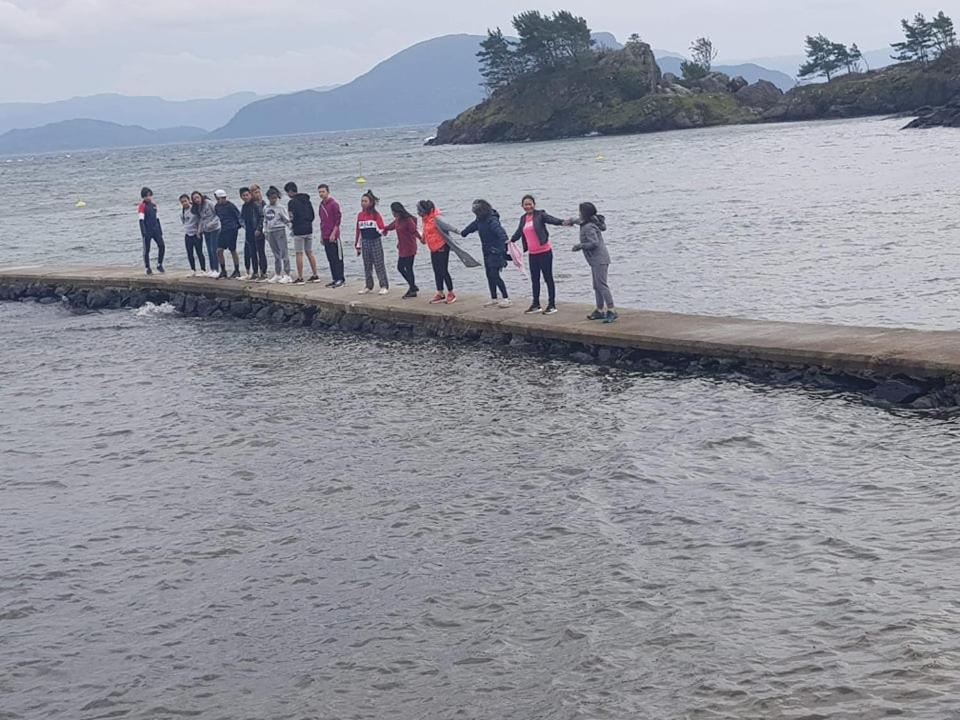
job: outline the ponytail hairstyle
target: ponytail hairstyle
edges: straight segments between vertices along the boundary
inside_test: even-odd
[[[397,219],[402,220],[413,219],[413,215],[399,202],[393,202],[390,206],[391,211]]]
[[[361,197],[361,199],[365,197],[368,199],[369,203],[368,212],[375,212],[379,199],[371,190],[367,190]]]
[[[270,185],[267,190],[266,195],[268,198],[275,197],[279,199],[281,196],[281,192],[276,186]]]
[[[430,200],[420,200],[417,204],[417,211],[420,216],[424,217],[428,215],[436,209],[435,204]]]

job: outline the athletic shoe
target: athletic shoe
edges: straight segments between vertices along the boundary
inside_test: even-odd
[[[452,291],[447,293],[446,300],[445,299],[446,304],[452,304],[456,302],[457,298],[455,294]]]
[[[499,301],[498,306],[500,308],[508,308],[512,307],[512,302],[509,298],[504,298]]]
[[[278,282],[281,284],[291,284],[294,282],[291,276],[287,275],[283,275]]]
[[[196,271],[192,271],[185,277],[195,277],[197,276],[197,272]]]
[[[543,314],[546,315],[550,315],[554,314],[558,312],[556,307],[552,305],[548,305],[546,309],[544,310]]]
[[[603,321],[606,325],[607,324],[615,322],[618,318],[618,314],[612,310],[608,310]]]
[[[304,284],[304,280],[302,276],[301,277],[297,277],[297,278],[292,280],[293,284]]]
[[[317,275],[313,275],[309,278],[308,278],[307,282],[314,283],[320,283],[320,279]]]
[[[587,316],[587,319],[592,321],[605,320],[606,315],[603,311],[599,310],[594,310],[591,314]]]
[[[543,312],[540,306],[533,303],[523,314],[539,314]]]
[[[336,281],[332,281],[330,282],[325,284],[324,287],[328,288],[332,288],[336,287]]]
[[[224,279],[228,278],[227,272],[223,271],[219,271],[221,272],[217,275],[217,279]]]
[[[239,271],[240,270],[234,270],[232,274],[230,276],[231,279],[235,279],[239,280],[241,279],[241,275]]]
[[[157,272],[164,275],[165,271],[162,265],[158,265],[157,268]]]
[[[281,276],[275,274],[275,275],[271,276],[267,281],[268,283],[275,284],[279,282],[281,277]]]
[[[367,288],[365,287],[358,291],[359,296],[360,295],[365,295],[370,293],[373,291],[372,288]]]
[[[405,299],[416,298],[418,294],[416,290],[410,289],[402,296],[402,299]]]
[[[333,283],[331,287],[336,288],[337,288],[341,287],[345,285],[345,281],[341,280],[339,280],[334,283]]]
[[[492,307],[494,307],[498,305],[498,300],[496,299],[491,299],[483,304],[483,307],[487,308]]]
[[[254,275],[253,277],[250,273],[245,273],[242,277],[243,282],[244,281],[250,281],[254,279]]]
[[[378,293],[380,295],[386,295],[389,293],[389,289],[385,287],[381,287]]]
[[[219,276],[219,271],[215,270],[210,270],[207,274],[208,277],[213,278],[218,278]]]
[[[429,301],[429,304],[438,304],[446,302],[446,298],[443,293],[439,292]]]
[[[145,270],[145,275],[149,276],[153,274],[153,272],[150,267],[146,267]]]

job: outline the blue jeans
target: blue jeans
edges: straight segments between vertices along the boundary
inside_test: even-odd
[[[217,250],[220,233],[220,229],[203,233],[203,237],[207,253],[209,269],[215,271],[219,270],[219,263],[217,254]]]

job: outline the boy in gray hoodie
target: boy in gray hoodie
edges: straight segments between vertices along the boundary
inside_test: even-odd
[[[582,251],[591,269],[597,309],[587,317],[591,320],[600,320],[606,323],[613,323],[618,317],[615,308],[613,297],[607,280],[610,257],[605,245],[602,233],[606,228],[603,216],[598,214],[597,209],[593,203],[585,202],[579,205],[580,218],[568,222],[580,224],[580,242],[572,248],[574,252]]]

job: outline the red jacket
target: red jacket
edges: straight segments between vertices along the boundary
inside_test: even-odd
[[[417,251],[417,241],[422,238],[417,227],[417,220],[413,217],[408,217],[403,219],[395,220],[384,229],[384,233],[396,230],[398,238],[397,243],[398,257],[412,257],[416,255]]]

